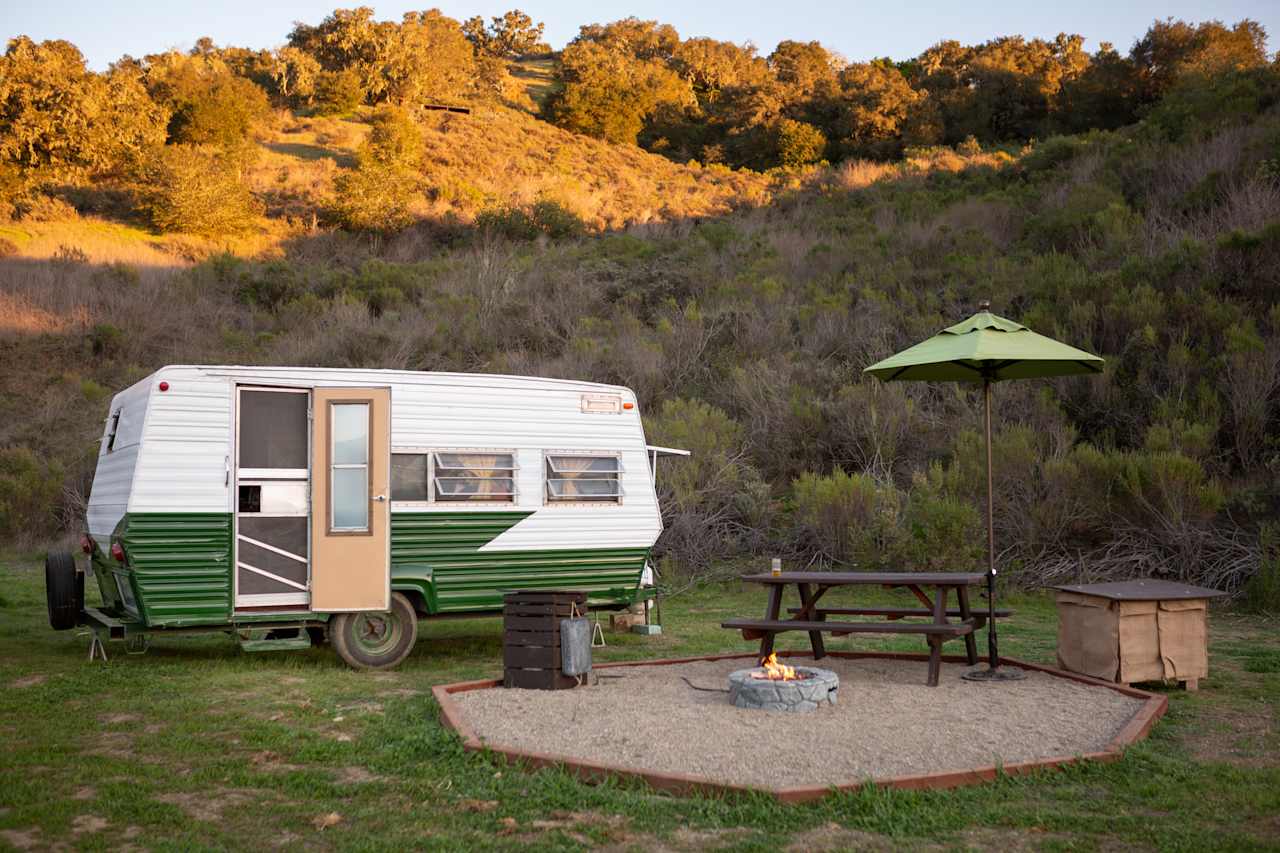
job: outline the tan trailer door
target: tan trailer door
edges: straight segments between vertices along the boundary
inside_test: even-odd
[[[386,388],[316,388],[313,395],[312,496],[312,574],[311,609],[316,612],[383,611],[390,609],[390,498],[390,390]]]

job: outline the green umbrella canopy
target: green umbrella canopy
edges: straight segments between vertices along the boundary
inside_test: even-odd
[[[884,380],[962,381],[981,382],[987,377],[992,381],[1100,373],[1104,362],[1102,358],[1038,334],[1018,323],[982,310],[965,320],[949,327],[920,343],[868,367],[863,371]]]

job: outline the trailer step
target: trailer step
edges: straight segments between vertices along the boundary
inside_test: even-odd
[[[296,637],[270,637],[270,634],[282,629],[265,629],[241,630],[236,633],[237,641],[244,652],[265,652],[306,649],[312,646],[310,635],[304,627],[298,627]]]

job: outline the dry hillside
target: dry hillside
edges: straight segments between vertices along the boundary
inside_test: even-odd
[[[470,114],[428,113],[423,122],[425,193],[416,212],[425,219],[440,220],[452,216],[466,222],[486,208],[527,205],[545,199],[560,203],[594,229],[613,229],[636,223],[724,214],[737,207],[767,204],[776,180],[756,173],[676,163],[633,146],[620,146],[561,130],[526,113],[502,107],[485,107]],[[329,118],[300,118],[286,121],[263,142],[264,154],[252,172],[254,189],[269,205],[269,214],[306,217],[321,212],[337,170],[354,165],[354,153],[368,129],[362,122]]]

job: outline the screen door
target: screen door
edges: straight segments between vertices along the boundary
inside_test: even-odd
[[[390,390],[385,388],[314,389],[314,441],[311,454],[312,478],[311,528],[312,556],[311,607],[316,612],[387,610],[390,606],[390,509],[389,490],[390,468]]]
[[[305,389],[243,387],[237,387],[237,454],[235,495],[235,568],[234,598],[236,609],[260,607],[293,607],[309,604],[309,522],[308,489],[310,456],[309,391]]]

